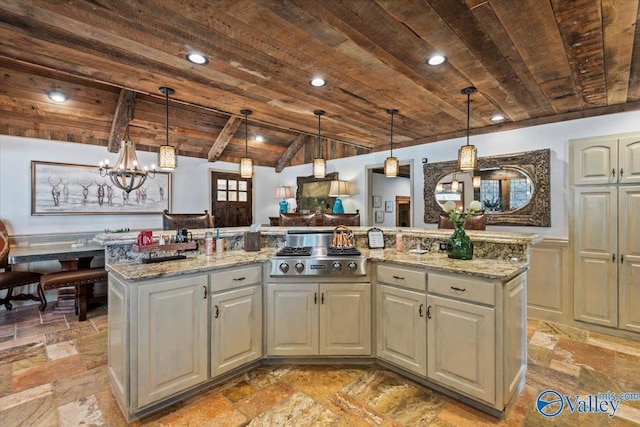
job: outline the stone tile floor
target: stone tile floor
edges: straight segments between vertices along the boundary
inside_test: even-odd
[[[561,325],[530,320],[528,325],[529,355],[526,386],[505,420],[500,420],[412,382],[378,366],[262,366],[132,424],[154,426],[399,426],[565,425],[569,426],[640,425],[640,400],[621,403],[613,419],[603,414],[577,414],[565,409],[554,419],[543,418],[535,408],[535,400],[541,391],[552,388],[563,394],[582,396],[602,392],[640,392],[640,342],[622,339]],[[77,316],[38,312],[35,306],[0,311],[0,426],[125,426],[125,422],[109,389],[107,370],[107,312],[105,306],[91,310],[86,322],[77,322]]]

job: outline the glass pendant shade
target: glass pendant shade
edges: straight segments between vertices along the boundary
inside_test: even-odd
[[[477,151],[475,145],[465,145],[460,147],[458,155],[458,168],[461,170],[472,170],[476,169],[477,165]]]
[[[315,158],[313,164],[313,174],[315,178],[324,178],[326,175],[326,162],[324,158]]]
[[[456,179],[454,179],[451,183],[451,191],[456,192],[458,191],[459,185],[459,181]]]
[[[481,186],[481,176],[477,175],[474,175],[472,179],[472,182],[473,188],[480,188]]]
[[[174,170],[177,166],[177,160],[176,151],[174,147],[169,145],[160,146],[160,150],[158,154],[158,162],[160,169],[165,170]]]
[[[248,157],[248,124],[247,119],[248,115],[252,114],[252,111],[244,108],[241,112],[245,119],[245,157],[241,158],[240,165],[240,176],[243,178],[251,178],[253,175],[253,164],[252,159]]]
[[[442,183],[440,181],[436,186],[436,192],[440,193],[444,191],[444,187]]]
[[[386,177],[397,177],[398,173],[399,165],[398,159],[395,157],[389,157],[385,159],[384,168],[384,173]]]

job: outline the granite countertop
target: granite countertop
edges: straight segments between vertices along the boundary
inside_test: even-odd
[[[128,281],[140,281],[178,276],[197,273],[206,273],[219,269],[240,266],[253,263],[269,261],[276,254],[276,249],[269,248],[254,252],[247,252],[242,250],[226,251],[221,257],[200,255],[182,260],[145,264],[138,261],[112,264],[107,264],[106,269]],[[393,249],[382,249],[374,250],[362,249],[362,253],[369,261],[376,262],[393,263],[412,267],[425,268],[503,281],[507,281],[528,269],[528,263],[519,261],[512,262],[488,259],[456,260],[448,258],[446,253],[435,253],[415,254],[408,252],[397,252]]]
[[[528,262],[518,261],[507,261],[492,259],[484,259],[474,258],[471,260],[460,260],[448,258],[446,252],[429,252],[422,254],[413,253],[406,251],[402,252],[398,252],[394,249],[377,249],[371,250],[365,249],[361,252],[371,261],[374,262],[391,263],[420,268],[427,268],[441,271],[454,273],[503,281],[507,281],[515,277],[528,269]]]
[[[542,241],[542,237],[536,233],[522,233],[495,231],[477,231],[470,230],[466,232],[473,241],[492,243],[523,244],[525,245],[536,244]],[[136,243],[138,232],[112,233],[101,233],[94,236],[94,241],[101,245],[115,245]],[[452,230],[431,228],[427,229],[419,228],[401,228],[404,237],[413,237],[432,238],[445,240],[452,234]],[[264,235],[284,235],[290,230],[319,230],[330,231],[335,227],[277,227],[263,226],[260,231]],[[240,235],[248,231],[250,227],[234,227],[232,228],[220,228],[220,238]],[[199,239],[204,238],[205,232],[210,231],[215,233],[216,229],[191,229],[193,237]],[[371,227],[350,227],[354,234],[365,235]],[[379,227],[385,235],[395,235],[399,229],[395,227]],[[174,234],[176,230],[153,230],[153,235],[157,237],[161,234]]]

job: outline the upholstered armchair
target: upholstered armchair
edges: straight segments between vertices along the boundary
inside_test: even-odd
[[[214,228],[214,216],[209,214],[207,209],[203,214],[183,214],[169,213],[166,208],[163,213],[163,230],[174,230],[180,228]]]
[[[7,310],[12,310],[11,300],[29,300],[42,301],[44,295],[35,296],[30,294],[23,294],[13,295],[13,288],[38,283],[42,274],[34,272],[11,271],[11,266],[8,262],[9,253],[10,249],[8,232],[4,224],[0,219],[0,269],[5,269],[0,272],[0,290],[7,290],[6,298],[0,298],[0,304],[4,304]]]
[[[316,213],[302,214],[295,213],[291,213],[285,214],[281,213],[280,216],[279,226],[316,226],[317,217]]]
[[[473,213],[471,218],[466,219],[465,226],[466,230],[486,230],[486,216],[484,212],[476,212],[478,213]],[[439,215],[438,228],[447,229],[453,229],[454,227],[447,213],[441,212]]]

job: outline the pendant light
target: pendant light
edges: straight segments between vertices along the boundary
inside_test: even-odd
[[[162,86],[158,90],[165,95],[166,103],[166,145],[161,145],[158,155],[158,163],[161,170],[174,170],[177,166],[177,156],[175,147],[169,145],[169,96],[174,94],[176,92],[171,88]]]
[[[461,147],[460,147],[458,155],[458,168],[461,170],[474,170],[477,166],[477,151],[475,146],[469,145],[470,123],[470,95],[478,90],[475,87],[472,86],[462,89],[461,93],[467,95],[467,131],[466,140],[467,144]]]
[[[472,178],[472,182],[473,188],[477,188],[476,189],[481,187],[481,184],[482,180],[480,175],[474,175]]]
[[[240,174],[242,178],[251,178],[253,175],[253,168],[252,159],[248,155],[248,126],[247,117],[252,114],[252,111],[248,109],[242,109],[240,114],[244,115],[245,123],[245,157],[241,158],[240,165]]]
[[[386,177],[397,177],[399,168],[398,159],[395,157],[393,157],[393,116],[399,111],[396,109],[387,109],[387,113],[391,115],[390,138],[390,157],[386,158],[384,166],[384,172]]]
[[[459,187],[459,182],[456,177],[456,173],[454,171],[453,175],[453,179],[451,182],[451,191],[453,192],[457,192]]]
[[[322,157],[321,152],[321,143],[320,124],[321,116],[325,114],[325,110],[315,110],[313,114],[318,116],[318,137],[317,141],[318,149],[318,157],[314,159],[313,166],[313,176],[316,178],[324,178],[326,175],[326,160]]]

